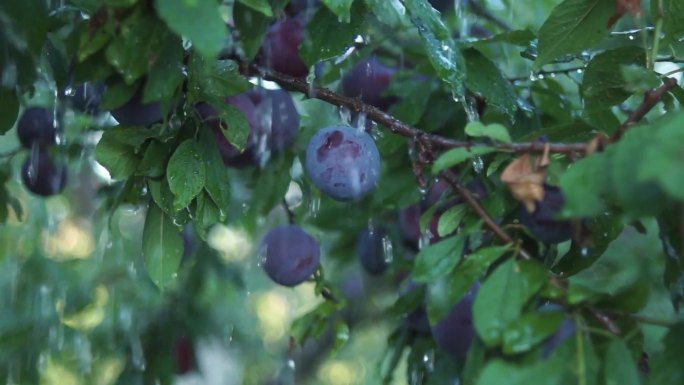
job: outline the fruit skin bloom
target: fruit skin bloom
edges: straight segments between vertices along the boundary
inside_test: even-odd
[[[380,176],[380,156],[377,148],[373,140],[368,134],[361,130],[347,126],[332,126],[320,130],[314,135],[309,143],[306,154],[305,168],[314,185],[326,195],[340,201],[358,200],[375,188]]]
[[[316,270],[320,261],[320,248],[316,240],[296,225],[286,225],[276,227],[269,231],[263,240],[260,252],[264,270],[273,281],[284,286],[293,287],[307,280]]]

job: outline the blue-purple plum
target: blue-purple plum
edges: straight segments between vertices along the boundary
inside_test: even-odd
[[[531,214],[522,204],[519,209],[519,220],[521,224],[528,228],[531,233],[538,239],[544,243],[549,244],[555,244],[571,239],[573,232],[571,222],[567,220],[560,220],[555,217],[561,212],[564,202],[564,198],[561,190],[557,187],[548,185],[544,185],[544,197],[542,201],[536,203],[535,209]]]
[[[295,77],[305,77],[308,73],[308,68],[299,55],[299,46],[302,41],[304,33],[305,21],[304,17],[293,17],[277,21],[270,27],[265,37],[262,47],[262,55],[266,66],[276,71]]]
[[[248,95],[254,104],[256,108],[257,121],[255,127],[255,134],[253,140],[256,150],[260,150],[264,147],[273,152],[278,152],[283,150],[295,140],[300,126],[300,117],[290,94],[283,90],[270,90],[259,88],[254,90],[249,91]],[[260,143],[263,141],[265,146]]]
[[[63,190],[66,185],[67,177],[67,168],[64,164],[54,162],[47,151],[41,150],[37,152],[32,152],[22,164],[21,173],[22,180],[27,190],[37,195],[45,197],[58,194]]]
[[[371,275],[379,275],[383,273],[387,270],[388,264],[386,257],[386,244],[389,240],[387,233],[383,227],[378,226],[373,228],[366,228],[361,231],[357,239],[357,256],[361,265],[365,271]]]
[[[360,130],[347,126],[340,125],[320,129],[311,139],[307,148],[305,166],[307,172],[313,184],[329,197],[341,201],[358,200],[374,189],[378,182],[380,175],[380,154],[371,136]]]
[[[383,96],[383,92],[387,89],[395,72],[395,70],[383,64],[374,57],[370,57],[361,61],[349,72],[342,78],[342,91],[346,96],[355,97],[359,97],[363,102],[384,110],[397,101],[397,98]]]
[[[474,299],[474,295],[469,292],[460,302],[455,305],[446,317],[433,326],[432,331],[433,338],[438,347],[448,353],[458,358],[462,358],[466,355],[475,335],[472,313],[472,306]]]
[[[111,114],[119,124],[127,126],[149,126],[162,120],[161,106],[159,102],[142,103],[143,92],[141,87],[124,105],[111,110]]]
[[[316,240],[296,225],[282,225],[274,228],[264,237],[260,251],[263,269],[274,282],[284,286],[293,287],[307,280],[316,270],[320,261],[320,248]]]
[[[289,6],[293,13],[296,13],[311,9],[319,5],[320,4],[320,0],[292,0],[289,2]]]
[[[17,135],[23,147],[31,149],[35,145],[43,148],[55,144],[56,127],[53,110],[40,107],[31,107],[24,111],[18,121],[17,126]]]
[[[398,221],[400,231],[404,239],[410,244],[417,246],[421,236],[420,225],[420,219],[422,212],[421,205],[417,203],[403,208],[399,210]]]
[[[431,330],[425,304],[424,291],[425,286],[418,284],[411,280],[405,288],[401,290],[401,295],[404,296],[414,295],[420,290],[424,295],[419,299],[421,300],[420,304],[416,308],[404,316],[404,321],[408,329],[414,333],[426,335],[429,335]]]
[[[93,115],[98,114],[104,91],[106,87],[104,83],[97,83],[93,84],[89,83],[84,83],[74,87],[70,98],[72,107],[76,110],[86,114]]]

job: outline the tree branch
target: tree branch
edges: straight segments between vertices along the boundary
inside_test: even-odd
[[[675,78],[667,78],[660,87],[646,92],[642,103],[632,112],[624,123],[619,126],[610,138],[610,142],[615,142],[619,140],[629,127],[637,123],[663,98],[664,94],[678,84]]]
[[[420,138],[441,149],[462,147],[469,148],[484,145],[504,151],[508,151],[516,153],[531,152],[539,153],[543,152],[547,144],[537,141],[531,142],[485,144],[469,141],[460,141],[425,132],[409,125],[399,120],[379,109],[370,105],[363,103],[360,99],[343,96],[326,88],[313,86],[298,78],[252,66],[251,72],[257,74],[266,80],[273,81],[285,89],[302,93],[311,98],[315,98],[341,107],[345,107],[357,113],[364,113],[370,119],[386,127],[395,134],[412,139]],[[548,145],[550,153],[581,154],[586,151],[586,143],[550,143]]]

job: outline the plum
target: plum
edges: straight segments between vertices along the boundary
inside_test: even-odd
[[[31,149],[35,145],[43,148],[55,144],[56,140],[56,126],[54,116],[54,111],[40,107],[32,107],[25,110],[19,119],[17,125],[17,135],[23,147]]]
[[[543,351],[543,355],[546,359],[558,346],[568,339],[575,335],[576,329],[574,322],[571,318],[566,318],[563,322],[559,328],[554,334],[547,338],[544,344]]]
[[[147,126],[158,122],[162,120],[161,106],[159,102],[142,103],[143,91],[142,86],[125,104],[111,111],[111,114],[119,124],[127,126]]]
[[[401,296],[410,296],[418,290],[422,292],[421,303],[412,311],[405,315],[404,321],[409,330],[416,334],[429,335],[431,330],[427,313],[426,306],[424,302],[425,285],[421,285],[411,280],[405,288],[401,292]]]
[[[308,68],[299,55],[299,46],[302,41],[304,33],[305,19],[302,17],[294,17],[275,22],[269,29],[265,37],[262,47],[262,56],[266,66],[276,71],[295,77],[306,77],[308,73]]]
[[[70,97],[72,107],[76,110],[89,115],[95,115],[99,113],[99,108],[102,101],[103,94],[106,87],[104,83],[99,82],[94,84],[89,83],[85,83],[75,86]]]
[[[317,6],[320,4],[320,0],[292,0],[289,2],[289,6],[292,11],[292,12],[297,13],[307,10],[308,10]]]
[[[542,242],[548,244],[556,244],[568,240],[572,237],[573,231],[571,222],[567,220],[558,220],[556,217],[562,209],[564,202],[564,198],[561,190],[557,187],[549,185],[544,185],[544,197],[542,201],[536,203],[535,210],[531,213],[522,205],[520,205],[519,212],[519,220],[521,224],[528,228],[531,233]]]
[[[385,110],[398,99],[394,97],[386,97],[382,95],[389,85],[394,74],[395,70],[383,64],[374,57],[370,57],[361,61],[348,73],[342,78],[342,91],[346,96],[355,97],[359,97],[363,102]]]
[[[371,275],[379,275],[385,272],[388,266],[388,262],[386,259],[386,244],[389,240],[386,230],[381,226],[373,228],[367,228],[361,231],[357,239],[357,256],[361,265],[365,271]]]
[[[283,90],[270,90],[258,88],[248,92],[248,95],[255,105],[258,119],[255,126],[255,133],[254,144],[259,150],[262,146],[260,144],[263,140],[270,151],[277,152],[282,151],[294,141],[297,135],[300,124],[300,116],[289,93]]]
[[[305,168],[314,185],[326,195],[340,201],[358,200],[375,188],[380,176],[380,154],[371,136],[360,130],[347,126],[338,125],[324,128],[318,131],[311,139],[307,148],[306,155]]]
[[[305,281],[316,271],[320,261],[320,248],[316,240],[296,225],[284,225],[273,228],[263,239],[260,252],[263,268],[269,277],[275,282],[284,286],[293,287]]]
[[[475,335],[472,313],[472,305],[474,301],[474,295],[472,291],[454,306],[447,316],[432,327],[432,335],[438,347],[450,354],[458,358],[462,358],[466,355]]]
[[[26,188],[31,192],[37,195],[45,197],[54,195],[60,193],[66,185],[67,177],[67,169],[65,164],[53,162],[48,152],[44,150],[30,153],[22,165],[21,172],[22,180]]]
[[[410,206],[400,209],[398,217],[399,230],[406,241],[410,244],[417,245],[421,237],[420,224],[420,219],[422,212],[421,205],[417,203]]]

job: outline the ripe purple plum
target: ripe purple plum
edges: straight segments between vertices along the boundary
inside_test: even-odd
[[[302,17],[293,17],[275,22],[269,29],[265,37],[262,47],[262,54],[265,65],[274,70],[295,77],[305,77],[308,73],[308,68],[299,55],[299,46],[302,41],[304,33],[305,19]]]
[[[316,240],[296,225],[284,225],[273,228],[263,239],[260,252],[264,270],[273,281],[284,286],[293,287],[305,281],[316,271],[320,261],[320,248]]]
[[[25,110],[19,119],[17,125],[17,135],[23,147],[31,149],[35,145],[43,148],[55,144],[56,126],[54,116],[54,111],[40,107],[32,107]]]
[[[564,202],[564,198],[561,190],[557,187],[548,185],[544,185],[544,197],[542,201],[536,203],[534,212],[529,213],[523,205],[520,206],[519,213],[519,220],[521,224],[528,228],[531,233],[541,241],[547,244],[556,244],[568,240],[572,237],[573,231],[571,221],[555,219],[562,209]]]
[[[355,97],[359,97],[363,102],[384,110],[390,107],[393,103],[398,100],[394,97],[387,97],[383,96],[383,92],[387,89],[395,72],[395,70],[383,64],[374,57],[370,57],[361,61],[348,73],[342,78],[342,91],[346,96]]]
[[[380,275],[386,271],[388,266],[388,262],[386,258],[386,254],[387,242],[390,242],[386,230],[381,226],[371,228],[367,228],[361,231],[357,239],[357,256],[361,265],[365,271],[371,275]]]
[[[162,120],[161,106],[159,102],[142,103],[143,92],[142,86],[126,103],[119,107],[112,110],[111,114],[119,124],[126,126],[149,126]]]
[[[423,297],[419,306],[407,314],[405,316],[404,321],[409,330],[413,332],[413,333],[426,335],[430,334],[431,330],[427,313],[426,306],[424,302],[425,285],[418,284],[411,280],[406,287],[402,291],[401,295],[406,296],[410,295],[419,291],[423,293]]]
[[[432,329],[432,335],[438,347],[450,354],[458,358],[462,358],[466,355],[475,335],[472,316],[472,305],[474,301],[474,294],[471,292],[464,297],[461,301],[454,306],[447,316],[436,324]]]
[[[63,164],[54,162],[47,151],[41,150],[29,155],[22,165],[21,172],[22,180],[27,190],[37,195],[45,197],[58,194],[63,190],[66,185],[67,177],[67,167]]]
[[[291,0],[289,3],[290,9],[291,9],[293,13],[298,13],[303,11],[308,10],[317,6],[320,4],[320,0]]]
[[[300,116],[289,93],[283,90],[270,90],[259,88],[248,92],[248,95],[254,104],[256,108],[255,112],[258,118],[255,127],[255,133],[253,142],[257,150],[263,151],[264,148],[274,152],[282,151],[294,141],[297,135],[300,124]]]
[[[305,166],[307,172],[314,185],[326,195],[340,201],[358,200],[374,189],[378,182],[380,175],[380,154],[371,136],[360,130],[347,126],[338,125],[320,129],[311,139],[307,148]]]
[[[75,86],[72,91],[72,95],[70,97],[72,107],[76,110],[89,115],[95,115],[99,113],[99,109],[106,86],[105,84],[100,82],[95,84],[85,83]]]

